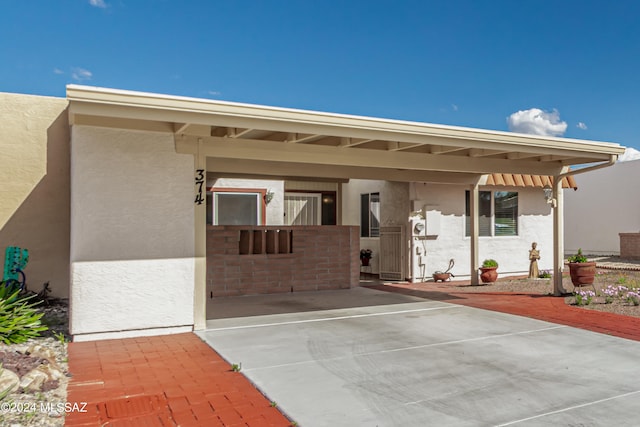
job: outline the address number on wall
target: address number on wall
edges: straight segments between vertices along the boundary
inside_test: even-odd
[[[197,169],[196,172],[195,179],[196,193],[195,200],[195,204],[199,205],[203,204],[205,200],[203,196],[203,190],[205,179],[204,169]]]

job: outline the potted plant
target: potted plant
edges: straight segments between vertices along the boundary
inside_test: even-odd
[[[370,249],[361,249],[360,253],[360,257],[361,263],[364,266],[368,266],[371,258],[372,256],[372,250]]]
[[[497,271],[498,265],[497,261],[490,259],[485,259],[480,269],[481,272],[480,277],[482,283],[491,283],[497,280],[498,275]]]
[[[596,272],[596,262],[589,262],[587,258],[582,254],[582,250],[580,248],[576,254],[568,258],[571,279],[574,287],[588,286],[592,286],[593,284]]]

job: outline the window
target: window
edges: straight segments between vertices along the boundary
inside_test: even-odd
[[[265,209],[264,202],[264,197],[265,191],[260,190],[227,189],[215,188],[207,194],[208,213],[207,214],[207,223],[215,225],[263,225]]]
[[[294,191],[285,193],[284,200],[285,220],[285,224],[290,225],[336,225],[336,192],[301,192]]]
[[[361,237],[379,237],[380,225],[380,198],[379,193],[368,193],[366,194],[361,194]]]
[[[286,225],[319,225],[321,221],[321,210],[320,208],[321,194],[305,193],[285,193],[284,203],[285,211],[284,213]]]
[[[518,235],[518,192],[507,192],[501,191],[494,193],[494,200],[495,208],[494,212],[495,220],[495,236],[511,236]]]
[[[479,236],[491,236],[491,192],[487,191],[479,191]],[[470,236],[471,219],[470,216],[470,191],[466,191],[466,204],[465,211],[466,219],[465,217],[466,224],[465,235]]]
[[[479,236],[513,236],[518,235],[518,192],[513,192],[500,191],[493,193],[487,191],[479,191]],[[465,235],[470,237],[470,191],[466,191],[465,198]]]

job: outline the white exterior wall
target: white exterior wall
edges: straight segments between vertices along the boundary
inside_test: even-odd
[[[192,330],[194,322],[194,256],[195,252],[194,229],[194,160],[192,156],[176,154],[172,136],[159,133],[124,131],[74,125],[72,129],[71,208],[71,309],[70,330],[75,340],[121,337],[188,331]]]
[[[538,262],[540,270],[551,270],[553,266],[553,220],[550,207],[546,203],[540,188],[499,187],[480,186],[480,191],[518,191],[518,236],[479,237],[479,261],[489,258],[495,259],[499,264],[498,272],[501,276],[528,274],[529,267],[528,252],[533,241],[537,242],[542,257]],[[440,234],[436,236],[429,236],[424,242],[426,250],[426,261],[425,275],[428,280],[433,272],[446,270],[452,257],[455,261],[455,266],[451,272],[458,278],[469,278],[470,267],[470,238],[465,236],[465,186],[455,185],[411,183],[411,200],[424,200],[431,209],[440,212]]]
[[[371,180],[361,180],[353,179],[342,186],[342,225],[360,225],[360,194],[380,192],[380,218],[381,226],[394,225],[406,225],[410,210],[409,195],[409,183]],[[373,238],[360,238],[360,249],[370,249],[374,252],[371,261],[372,273],[379,274],[379,261],[380,245],[378,236]]]
[[[565,208],[564,212],[565,220],[565,253],[575,253],[580,248],[587,254],[620,254],[619,233],[640,232],[640,199],[637,187],[640,180],[640,160],[617,163],[613,166],[574,176],[579,189],[575,192],[571,191],[564,192]]]
[[[273,192],[274,196],[266,208],[266,225],[284,225],[284,181],[272,180],[235,179],[225,178],[221,178],[207,183],[207,188],[213,187],[226,188],[245,188],[262,189]]]
[[[402,224],[407,225],[407,239],[411,239],[408,218],[412,209],[411,200],[425,201],[430,210],[440,211],[440,233],[436,236],[430,236],[414,243],[426,249],[425,266],[425,279],[430,279],[433,272],[446,270],[452,257],[455,261],[455,266],[452,271],[457,278],[469,278],[470,264],[470,238],[465,236],[465,194],[466,186],[456,185],[413,183],[409,184],[364,180],[351,180],[343,186],[343,225],[360,225],[360,194],[375,192],[379,192],[381,197],[381,220],[383,225]],[[538,188],[497,187],[481,186],[480,191],[517,191],[519,196],[519,236],[479,237],[479,256],[480,262],[487,258],[494,258],[499,264],[498,272],[502,275],[516,275],[527,274],[529,269],[528,252],[533,241],[537,242],[541,255],[538,265],[541,270],[551,270],[553,266],[553,220],[550,206],[546,204],[542,190]],[[372,269],[374,273],[378,273],[379,238],[361,238],[361,248],[369,248],[373,250]],[[414,274],[420,279],[419,269],[415,265]],[[408,249],[411,242],[407,241]]]

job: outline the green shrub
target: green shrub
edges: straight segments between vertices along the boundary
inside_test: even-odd
[[[482,267],[498,267],[498,262],[493,259],[487,259],[483,261]]]
[[[23,298],[18,298],[19,290],[5,298],[0,298],[0,340],[6,344],[17,343],[21,343],[39,336],[41,332],[49,329],[41,323],[42,313],[38,311],[35,307],[38,303],[28,303],[31,297]]]
[[[6,281],[0,281],[0,299],[8,299],[18,291],[14,299],[20,299],[19,293],[20,289],[20,283],[16,280],[10,279]]]
[[[579,249],[577,254],[572,256],[568,258],[568,262],[571,263],[584,263],[588,262],[588,259],[582,254],[582,250],[580,249]]]

